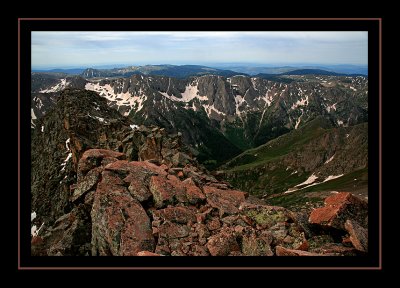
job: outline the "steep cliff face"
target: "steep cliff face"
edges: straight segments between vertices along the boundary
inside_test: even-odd
[[[78,162],[85,150],[94,147],[112,149],[118,149],[121,145],[125,132],[130,131],[129,122],[116,111],[108,106],[106,100],[100,97],[95,92],[78,90],[64,90],[58,98],[58,101],[54,109],[49,111],[45,117],[40,119],[36,123],[37,127],[32,134],[31,157],[31,165],[32,173],[31,178],[32,208],[47,221],[53,221],[70,209],[69,202],[69,186],[76,182],[76,174]],[[55,209],[51,206],[58,205]]]
[[[244,150],[258,146],[292,130],[297,130],[311,120],[321,116],[330,121],[333,125],[341,128],[368,121],[368,78],[360,76],[355,77],[320,75],[283,75],[273,81],[257,77],[206,75],[180,79],[163,76],[135,74],[122,78],[109,78],[99,75],[95,78],[89,77],[86,81],[79,77],[71,78],[59,76],[57,81],[53,78],[43,77],[38,74],[32,89],[32,127],[35,126],[36,118],[40,118],[53,106],[60,90],[66,87],[84,88],[97,92],[108,101],[109,106],[116,109],[123,115],[130,118],[137,125],[155,125],[165,128],[168,133],[173,134],[182,133],[183,142],[199,151],[199,161],[209,161],[208,167],[213,168],[235,156]]]
[[[87,82],[84,78],[77,76],[70,76],[64,73],[31,73],[31,128],[35,128],[37,120],[41,118],[56,105],[57,100],[63,90],[67,88],[72,89],[84,89]]]

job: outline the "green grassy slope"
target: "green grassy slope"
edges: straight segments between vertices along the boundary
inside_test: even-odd
[[[329,176],[345,175],[342,177],[303,189],[300,193],[307,192],[333,190],[349,190],[353,184],[350,180],[359,174],[368,174],[368,124],[364,123],[351,127],[334,128],[328,120],[318,117],[297,130],[292,131],[256,148],[245,151],[221,167],[228,181],[235,187],[249,192],[254,195],[268,197],[279,195],[303,182],[315,173],[318,177],[317,182],[321,182]],[[284,194],[281,200],[275,199],[270,201],[287,201],[283,199],[297,198],[291,194]],[[358,183],[358,187],[367,187],[367,179],[363,182]]]

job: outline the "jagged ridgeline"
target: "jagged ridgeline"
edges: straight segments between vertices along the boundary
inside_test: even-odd
[[[321,116],[328,120],[335,126],[350,126],[365,122],[368,118],[368,80],[365,76],[299,75],[276,75],[271,78],[267,75],[256,77],[249,77],[242,75],[225,74],[219,71],[210,71],[215,74],[222,73],[222,75],[191,76],[187,78],[175,78],[153,75],[143,75],[147,73],[165,73],[157,67],[148,67],[142,71],[125,71],[133,74],[114,74],[109,71],[97,71],[87,70],[82,75],[89,78],[85,79],[79,76],[66,76],[62,74],[52,74],[33,73],[32,90],[32,126],[55,102],[56,94],[66,87],[81,88],[97,92],[108,101],[109,106],[115,108],[122,114],[132,119],[135,125],[155,125],[165,128],[168,133],[182,133],[182,141],[198,151],[197,159],[212,170],[247,149],[256,147],[290,131],[298,129],[317,116]],[[202,68],[201,73],[208,72]],[[120,73],[126,70],[117,69]],[[123,75],[127,78],[120,78]]]

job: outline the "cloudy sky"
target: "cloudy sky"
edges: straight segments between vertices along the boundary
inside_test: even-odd
[[[289,64],[353,64],[368,65],[368,32],[362,32],[32,32],[32,69],[57,68],[88,67],[103,65],[183,64],[237,63],[274,64],[284,65]]]

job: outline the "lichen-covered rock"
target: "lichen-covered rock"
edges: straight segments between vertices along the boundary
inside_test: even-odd
[[[241,191],[233,190],[222,190],[214,187],[208,186],[204,186],[203,191],[207,198],[207,202],[213,207],[218,209],[221,217],[226,214],[237,214],[239,211],[239,207],[241,203],[245,201],[246,193]]]
[[[183,181],[182,180],[182,185],[183,185],[186,191],[186,195],[187,199],[190,204],[195,204],[202,203],[206,198],[206,197],[203,193],[200,188],[196,186],[195,182],[190,178],[188,178]]]
[[[71,256],[75,255],[88,256],[90,253],[91,230],[90,213],[85,205],[81,204],[69,213],[64,215],[57,220],[52,228],[48,229],[47,233],[43,237],[43,242],[47,248],[47,256]]]
[[[102,181],[98,184],[91,213],[92,223],[92,255],[134,256],[139,252],[144,250],[149,251],[154,251],[155,245],[149,218],[145,211],[138,201],[131,196],[126,187],[119,185],[110,185]]]
[[[273,256],[274,254],[270,246],[272,242],[272,237],[271,233],[270,235],[265,234],[260,237],[260,236],[256,235],[255,231],[251,231],[250,233],[246,233],[243,237],[242,242],[242,249],[243,255],[248,256]]]
[[[177,193],[177,189],[183,189],[180,187],[174,187],[169,180],[164,177],[158,176],[152,176],[150,181],[150,185],[149,187],[154,199],[154,204],[156,208],[160,208],[164,207],[169,204],[173,204],[177,201],[175,196],[178,192]]]
[[[78,165],[79,176],[83,176],[94,168],[102,165],[106,165],[119,160],[126,159],[125,154],[119,152],[103,149],[89,149],[84,152],[82,156],[79,160]]]
[[[88,172],[78,183],[71,198],[72,203],[73,202],[89,191],[93,188],[94,189],[100,177],[103,168],[97,167]]]
[[[243,203],[240,208],[243,214],[248,216],[251,219],[257,224],[265,228],[268,228],[273,226],[280,222],[287,222],[290,218],[288,212],[285,208],[276,206],[260,205],[256,205],[247,203]]]
[[[177,223],[184,224],[185,224],[189,222],[195,223],[196,219],[194,212],[190,209],[183,207],[168,207],[170,208],[160,209],[162,210],[157,210],[153,213],[153,217],[156,218],[160,218],[165,221],[166,220]]]
[[[212,256],[226,256],[230,254],[231,252],[236,251],[240,251],[240,248],[238,243],[237,242],[236,237],[233,231],[229,229],[225,229],[221,231],[221,232],[210,237],[208,241],[206,246]]]

